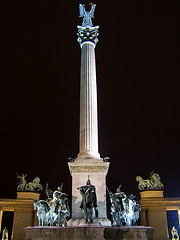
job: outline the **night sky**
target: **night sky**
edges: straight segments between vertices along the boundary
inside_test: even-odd
[[[180,1],[151,0],[107,1],[93,1],[97,4],[93,25],[99,25],[99,41],[96,47],[96,59],[98,94],[99,150],[101,157],[110,157],[110,166],[107,178],[107,185],[113,193],[121,182],[123,192],[139,195],[135,178],[138,174],[147,180],[152,170],[159,173],[165,188],[164,195],[168,197],[180,197],[180,53]],[[69,156],[75,158],[79,152],[79,127],[80,47],[77,41],[77,25],[81,25],[82,20],[79,16],[78,3],[85,3],[88,11],[90,1],[40,1],[20,0],[16,1],[6,1],[2,3],[0,48],[1,67],[0,76],[1,81],[0,108],[1,113],[0,124],[0,156],[1,162],[0,187],[0,198],[16,198],[17,173],[28,175],[27,181],[32,181],[34,177],[39,176],[43,185],[48,182],[51,189],[55,190],[60,183],[64,183],[64,191],[71,196],[71,178],[67,164]]]

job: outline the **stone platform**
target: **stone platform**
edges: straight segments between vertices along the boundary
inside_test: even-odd
[[[25,240],[79,240],[96,240],[94,239],[103,240],[153,240],[153,229],[149,227],[138,226],[128,227],[105,227],[93,226],[89,225],[88,227],[68,227],[64,228],[60,227],[44,227],[40,226],[36,227],[29,227],[25,228]]]

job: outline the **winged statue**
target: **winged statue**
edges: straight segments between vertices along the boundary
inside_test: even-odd
[[[92,4],[91,9],[90,11],[86,11],[85,8],[85,6],[81,4],[79,4],[79,17],[83,17],[83,18],[82,26],[84,27],[88,26],[91,27],[93,26],[92,22],[92,18],[94,18],[94,14],[96,6],[96,4]]]

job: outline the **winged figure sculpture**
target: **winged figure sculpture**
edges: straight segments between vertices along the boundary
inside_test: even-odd
[[[85,8],[85,6],[81,4],[79,4],[79,17],[83,17],[83,18],[82,26],[84,27],[88,26],[91,27],[93,26],[92,22],[92,18],[94,18],[94,14],[96,6],[96,4],[92,4],[91,9],[90,11],[86,11]]]

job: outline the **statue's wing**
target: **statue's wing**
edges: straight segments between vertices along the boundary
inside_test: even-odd
[[[85,9],[83,5],[81,4],[79,4],[79,17],[84,17],[85,11]]]
[[[94,18],[94,14],[96,6],[96,4],[93,4],[91,8],[90,13],[91,18]]]

